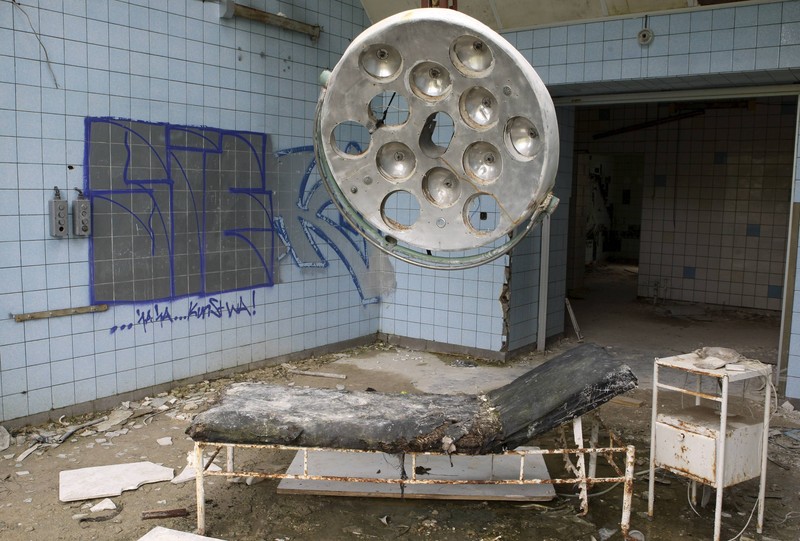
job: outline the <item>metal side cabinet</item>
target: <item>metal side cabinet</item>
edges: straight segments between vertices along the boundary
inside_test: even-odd
[[[722,503],[724,488],[760,476],[757,528],[758,533],[762,532],[764,509],[771,388],[770,381],[772,366],[757,362],[747,361],[720,368],[702,368],[704,364],[696,353],[655,359],[654,368],[648,506],[648,515],[652,518],[654,511],[655,468],[662,468],[692,480],[692,499],[696,500],[696,482],[716,488],[716,502],[713,540],[720,540]],[[730,384],[764,377],[763,419],[758,417],[729,415]],[[663,389],[694,396],[694,406],[673,412],[659,413],[659,392]],[[694,376],[696,385],[694,389],[662,383],[659,378],[661,370]],[[716,383],[714,392],[703,392],[703,381],[710,379]]]

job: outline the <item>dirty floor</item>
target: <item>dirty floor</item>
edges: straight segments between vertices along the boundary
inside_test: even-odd
[[[68,503],[59,502],[59,471],[148,460],[181,471],[193,446],[183,433],[194,415],[218,399],[219,392],[233,381],[260,380],[286,384],[364,389],[369,387],[386,392],[476,393],[501,385],[578,342],[568,323],[566,338],[550,345],[546,355],[531,354],[504,365],[474,359],[412,351],[381,344],[217,380],[173,389],[171,393],[141,401],[120,404],[116,410],[42,426],[29,426],[12,432],[11,446],[0,453],[0,538],[5,541],[138,539],[157,525],[189,533],[195,528],[195,489],[193,480],[182,484],[155,482],[110,498],[117,509],[93,512],[88,509],[101,499]],[[623,488],[600,485],[593,487],[589,513],[580,517],[574,486],[559,486],[557,499],[544,503],[380,499],[276,494],[277,480],[251,484],[218,478],[206,480],[208,536],[228,540],[343,540],[374,539],[501,540],[618,540]],[[653,358],[688,352],[704,346],[730,346],[748,357],[774,364],[777,354],[778,316],[750,312],[709,310],[693,305],[656,305],[635,299],[635,267],[609,266],[592,270],[585,289],[571,300],[586,340],[607,347],[612,354],[628,362],[640,380],[640,388],[628,395],[635,404],[608,403],[597,410],[605,424],[627,443],[636,445],[637,459],[631,526],[649,540],[710,539],[713,529],[713,495],[707,506],[692,508],[687,500],[687,481],[668,474],[657,475],[655,517],[651,521],[646,514]],[[800,442],[792,437],[800,424],[800,413],[775,405],[770,442],[764,536],[757,536],[752,511],[758,490],[757,479],[726,489],[722,539],[800,540]],[[243,454],[240,459],[263,471],[281,471],[289,465],[293,453]],[[96,421],[105,416],[120,421],[112,426],[94,425],[77,431],[58,446],[40,445],[21,461],[17,460],[37,442],[52,442],[78,424]],[[291,369],[322,371],[347,375],[345,380],[297,375]],[[185,510],[186,517],[143,519],[143,512]],[[531,443],[545,447],[560,446],[557,430]],[[735,407],[748,408],[741,396],[759,396],[756,388],[737,393]],[[681,398],[662,394],[662,407],[681,407]],[[563,463],[557,458],[547,461],[552,475],[562,475]]]

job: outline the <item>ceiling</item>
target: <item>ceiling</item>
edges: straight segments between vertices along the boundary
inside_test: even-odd
[[[572,22],[640,15],[650,15],[672,10],[696,9],[705,6],[740,2],[745,0],[538,0],[448,0],[457,3],[458,10],[481,21],[497,31],[509,31],[544,26],[566,24]],[[366,12],[372,23],[399,12],[414,8],[421,7],[423,0],[361,0]],[[440,0],[443,5],[447,0]]]

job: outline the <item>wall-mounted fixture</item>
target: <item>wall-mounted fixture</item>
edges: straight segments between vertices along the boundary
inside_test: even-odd
[[[279,14],[274,14],[239,4],[231,0],[220,0],[220,18],[226,18],[241,17],[286,29],[303,33],[309,35],[312,41],[318,40],[321,30],[320,25],[312,25],[292,19]]]
[[[58,187],[54,186],[54,197],[50,200],[48,205],[50,228],[50,236],[58,238],[62,238],[68,236],[67,221],[67,216],[68,212],[66,200],[61,198],[61,193]]]
[[[649,28],[644,28],[639,31],[637,35],[637,39],[638,43],[642,46],[647,46],[651,44],[654,39],[654,32]]]
[[[88,237],[91,232],[91,216],[89,200],[85,197],[83,192],[79,188],[74,188],[78,195],[76,199],[72,201],[72,211],[73,235],[80,237]]]

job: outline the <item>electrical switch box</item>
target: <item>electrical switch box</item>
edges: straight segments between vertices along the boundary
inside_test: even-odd
[[[72,210],[73,232],[74,235],[80,237],[86,237],[90,235],[91,231],[91,217],[89,199],[82,196],[72,201]]]
[[[50,233],[52,237],[61,238],[68,236],[68,208],[67,201],[57,196],[57,197],[49,201],[49,209]]]

